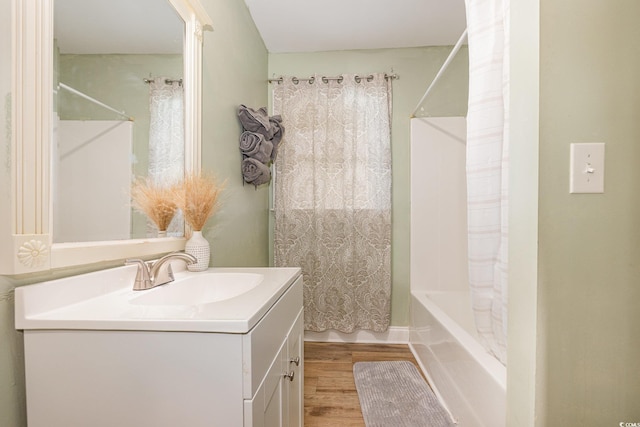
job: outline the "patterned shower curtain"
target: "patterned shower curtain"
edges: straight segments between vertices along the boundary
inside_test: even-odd
[[[508,236],[508,183],[509,69],[509,39],[508,16],[509,0],[466,0],[470,73],[467,125],[467,172],[469,275],[472,303],[477,329],[485,347],[505,365],[506,361],[507,332]]]
[[[286,132],[275,163],[274,207],[275,211],[274,260],[276,266],[298,266],[302,268],[304,280],[305,329],[315,331],[333,329],[348,333],[358,329],[385,331],[390,321],[391,259],[391,160],[390,141],[391,85],[381,73],[369,79],[345,74],[341,81],[325,80],[318,75],[310,82],[288,78],[274,87],[274,113],[282,115]]]
[[[179,81],[169,80],[165,77],[157,77],[149,82],[150,117],[149,140],[149,155],[148,178],[152,179],[154,183],[161,185],[171,185],[183,179],[184,175],[185,154],[184,139],[184,103],[183,88]],[[182,236],[184,232],[184,221],[181,212],[177,212],[167,230],[167,236]],[[152,222],[148,222],[148,228],[155,228]],[[155,235],[153,230],[149,230],[150,235]]]

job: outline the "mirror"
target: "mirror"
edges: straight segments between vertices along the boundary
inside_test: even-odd
[[[54,169],[52,142],[54,138],[54,79],[53,30],[54,0],[12,0],[13,17],[12,40],[14,54],[12,88],[12,162],[11,166],[12,194],[10,205],[3,208],[2,217],[12,224],[0,230],[0,274],[9,275],[21,274],[132,257],[147,257],[184,248],[184,238],[138,239],[53,243],[54,222],[53,216]],[[168,0],[183,21],[184,29],[183,73],[184,107],[184,170],[198,172],[200,167],[201,79],[201,64],[203,31],[212,29],[211,20],[198,0]],[[90,37],[97,25],[96,21],[91,21],[81,37]],[[102,2],[110,6],[113,2]],[[167,0],[153,0],[160,3]]]
[[[184,174],[183,69],[184,23],[171,4],[164,0],[110,0],[54,0],[53,84],[54,88],[53,117],[53,136],[51,156],[53,227],[53,243],[128,239],[158,236],[152,223],[130,206],[130,186],[133,178],[151,176],[155,181],[171,175],[175,181]],[[170,228],[170,236],[184,236],[183,221],[177,218]]]

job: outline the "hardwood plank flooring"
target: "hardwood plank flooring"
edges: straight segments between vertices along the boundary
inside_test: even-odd
[[[365,427],[353,375],[353,364],[360,361],[373,361],[406,360],[418,365],[407,345],[393,345],[305,342],[304,347],[305,354],[304,359],[304,417],[305,427]]]

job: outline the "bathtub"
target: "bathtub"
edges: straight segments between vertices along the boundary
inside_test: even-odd
[[[470,306],[468,291],[411,291],[411,310],[410,347],[434,391],[459,426],[464,427],[501,427],[505,425],[506,403],[506,368],[492,356],[486,352],[477,339]]]

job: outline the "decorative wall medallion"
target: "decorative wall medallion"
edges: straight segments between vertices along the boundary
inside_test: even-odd
[[[47,259],[48,249],[46,245],[40,241],[32,239],[26,242],[19,248],[17,256],[20,262],[24,265],[31,268],[44,265]]]

